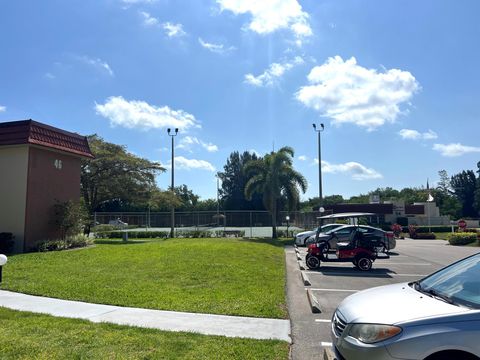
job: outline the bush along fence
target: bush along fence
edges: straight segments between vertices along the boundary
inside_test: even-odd
[[[195,238],[228,237],[245,237],[245,231],[237,231],[239,230],[231,231],[226,230],[214,231],[210,231],[194,230],[190,231],[176,230],[175,233],[175,237],[180,238]],[[128,231],[128,238],[139,239],[166,238],[170,236],[170,231]],[[120,239],[124,238],[126,231],[109,231],[95,232],[94,238],[98,239]]]

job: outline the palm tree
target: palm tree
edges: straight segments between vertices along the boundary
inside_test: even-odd
[[[289,208],[293,210],[299,199],[299,188],[305,193],[307,186],[307,181],[301,174],[293,169],[293,162],[294,150],[290,147],[283,147],[276,152],[272,152],[259,159],[250,161],[246,164],[245,171],[250,177],[245,186],[245,196],[249,201],[255,192],[263,195],[263,202],[265,206],[270,212],[272,216],[272,230],[273,238],[277,238],[276,224],[278,204],[279,200],[284,197],[288,200]]]

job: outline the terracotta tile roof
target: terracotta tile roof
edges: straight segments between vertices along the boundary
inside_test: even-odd
[[[30,120],[15,121],[0,123],[0,146],[9,145],[29,144],[42,146],[59,150],[85,157],[94,158],[89,147],[87,138],[78,134],[69,132],[44,124],[35,121],[30,119]]]

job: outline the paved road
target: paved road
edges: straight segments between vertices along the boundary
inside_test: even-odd
[[[367,273],[356,270],[351,263],[332,263],[323,265],[318,271],[304,270],[311,282],[311,286],[304,286],[296,257],[294,247],[286,248],[287,272],[287,297],[290,317],[292,324],[292,341],[291,356],[292,360],[315,359],[320,359],[323,348],[330,346],[330,320],[337,305],[347,296],[357,291],[377,286],[401,282],[408,282],[413,281],[433,272],[455,261],[480,251],[479,248],[450,246],[443,240],[414,240],[397,240],[397,247],[390,259],[375,261],[372,270]],[[322,310],[321,314],[312,314],[306,295],[307,288],[310,288],[319,301]],[[305,248],[299,248],[303,260],[306,253]]]

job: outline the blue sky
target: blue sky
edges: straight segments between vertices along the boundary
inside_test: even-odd
[[[176,184],[185,183],[203,198],[216,197],[215,172],[221,171],[231,151],[251,150],[262,154],[285,145],[295,148],[295,166],[309,181],[309,189],[303,198],[316,196],[318,191],[317,142],[311,123],[323,123],[322,148],[324,195],[339,194],[349,196],[386,186],[397,188],[425,185],[427,177],[432,184],[438,179],[437,172],[444,169],[453,174],[464,169],[475,169],[480,157],[480,106],[479,1],[412,1],[228,0],[136,0],[32,1],[17,0],[0,2],[0,121],[32,119],[85,135],[97,133],[108,141],[125,145],[135,154],[170,165],[170,140],[165,129],[176,126],[181,130],[176,139]],[[166,188],[171,180],[168,172],[158,176],[159,187]]]

